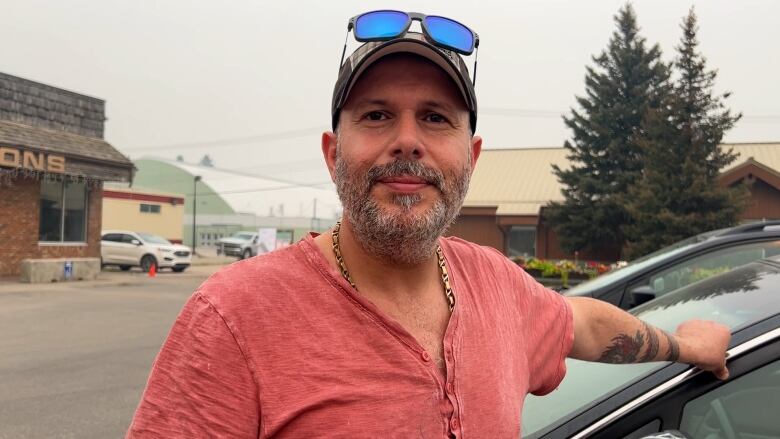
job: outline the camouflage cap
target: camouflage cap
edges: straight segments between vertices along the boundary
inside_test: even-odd
[[[443,69],[452,79],[462,94],[465,103],[470,113],[470,124],[472,133],[475,133],[477,117],[477,103],[474,88],[465,64],[460,55],[452,51],[437,47],[428,42],[422,34],[409,32],[401,38],[385,41],[368,42],[362,45],[351,54],[342,65],[334,88],[332,104],[332,129],[336,130],[339,119],[339,114],[353,86],[362,73],[370,66],[383,57],[395,53],[410,53],[425,57]]]

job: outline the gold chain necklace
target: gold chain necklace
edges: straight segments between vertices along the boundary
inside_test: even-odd
[[[437,245],[436,251],[438,259],[438,264],[441,273],[441,277],[445,291],[445,296],[447,300],[450,312],[453,311],[455,304],[455,299],[449,281],[448,272],[446,266],[446,262],[440,245]],[[340,222],[337,222],[332,232],[332,246],[341,274],[354,289],[358,290],[348,271],[340,251],[339,240]]]

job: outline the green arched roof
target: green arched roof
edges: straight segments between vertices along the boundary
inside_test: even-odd
[[[174,164],[152,159],[139,159],[134,162],[137,169],[133,182],[133,187],[152,189],[167,192],[185,194],[185,214],[192,214],[192,207],[194,183],[194,175],[188,171],[179,167]],[[202,180],[197,183],[197,214],[231,215],[236,213],[230,205],[206,183]]]

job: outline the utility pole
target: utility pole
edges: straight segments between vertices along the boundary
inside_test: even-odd
[[[199,176],[194,176],[193,204],[192,215],[192,252],[193,256],[195,255],[196,243],[196,222],[197,200],[197,183],[201,180],[201,176],[197,175]]]
[[[312,226],[311,224],[312,231],[316,231],[318,229],[316,228],[315,227],[316,216],[317,206],[317,199],[315,198],[313,202],[313,209],[312,222]]]

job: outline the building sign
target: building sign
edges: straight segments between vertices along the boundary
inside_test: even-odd
[[[0,147],[0,166],[56,173],[65,173],[65,158],[64,156],[24,150],[8,147]]]

